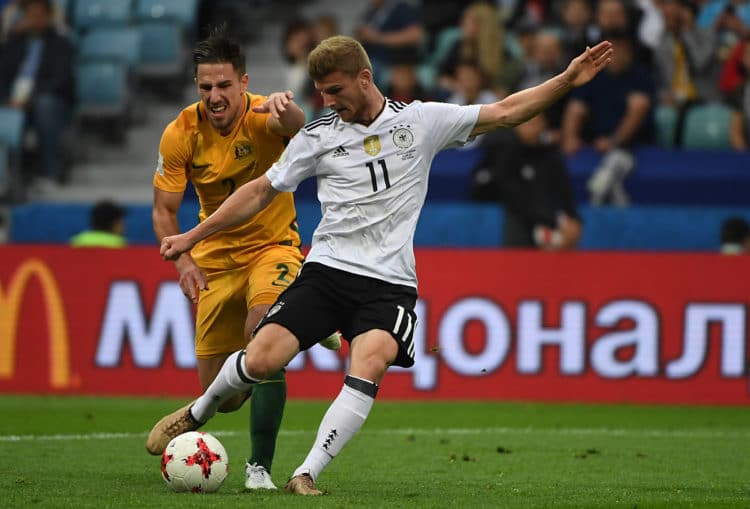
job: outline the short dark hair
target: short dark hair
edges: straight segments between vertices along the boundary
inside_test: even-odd
[[[197,69],[199,64],[206,63],[230,63],[239,76],[246,74],[246,59],[241,45],[229,36],[226,24],[222,24],[211,29],[207,38],[197,43],[193,50],[194,75],[197,75]]]
[[[91,212],[90,221],[91,229],[97,231],[112,231],[115,224],[125,216],[125,209],[111,201],[107,200],[103,200],[96,203]]]
[[[721,244],[734,243],[739,244],[745,242],[750,236],[750,225],[744,218],[738,217],[729,217],[722,223],[721,232]]]

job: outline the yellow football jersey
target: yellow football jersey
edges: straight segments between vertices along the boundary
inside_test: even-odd
[[[202,101],[188,106],[166,128],[161,138],[158,163],[153,182],[156,188],[170,192],[184,192],[188,180],[192,182],[200,202],[199,218],[201,222],[218,208],[229,195],[242,185],[264,174],[283,152],[286,140],[269,130],[267,124],[268,114],[259,114],[252,111],[252,107],[263,103],[267,97],[245,93],[245,114],[229,135],[222,136],[210,125]],[[299,246],[300,240],[296,223],[296,214],[292,193],[281,193],[267,207],[245,223],[215,234],[197,244],[191,253],[198,264],[205,268],[229,268],[246,264],[255,250],[275,244]]]

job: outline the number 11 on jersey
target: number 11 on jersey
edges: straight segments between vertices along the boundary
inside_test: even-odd
[[[378,179],[376,173],[375,166],[373,162],[367,162],[366,165],[370,173],[373,191],[378,191]],[[387,167],[384,159],[378,159],[377,162],[382,170],[385,189],[388,189],[390,186]]]

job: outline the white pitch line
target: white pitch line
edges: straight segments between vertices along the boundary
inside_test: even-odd
[[[701,428],[680,430],[668,429],[585,428],[544,428],[489,427],[485,428],[437,428],[425,429],[409,428],[369,430],[362,430],[359,434],[370,435],[422,435],[427,436],[497,434],[592,436],[628,436],[662,438],[685,438],[746,439],[750,438],[750,429],[714,430]],[[146,432],[139,433],[109,433],[26,435],[0,435],[0,443],[44,441],[61,441],[131,439],[147,436]],[[280,436],[315,435],[315,430],[280,430]],[[248,431],[206,430],[217,436],[244,436]]]

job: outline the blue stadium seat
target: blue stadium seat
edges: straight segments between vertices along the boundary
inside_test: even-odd
[[[141,52],[140,43],[140,32],[137,28],[128,26],[114,27],[105,26],[93,28],[83,36],[78,46],[78,54],[79,60],[115,60],[126,63],[130,69],[136,69],[140,61]]]
[[[657,141],[660,146],[665,147],[671,147],[674,145],[674,141],[677,119],[677,111],[672,107],[661,105],[656,107],[655,112],[655,119],[657,135]]]
[[[136,17],[140,20],[152,20],[173,19],[178,20],[182,27],[186,32],[190,32],[196,29],[198,14],[198,0],[138,0],[138,4],[136,8]]]
[[[687,113],[684,126],[683,141],[684,148],[691,149],[731,149],[729,134],[729,128],[731,113],[730,109],[721,103],[694,106]]]
[[[132,21],[133,15],[133,0],[75,0],[72,13],[71,27],[80,32],[85,31],[91,28],[106,25],[126,25]]]
[[[126,64],[118,61],[90,60],[77,63],[77,78],[76,82],[79,101],[76,112],[78,121],[88,121],[97,123],[108,122],[96,131],[104,137],[118,144],[124,143],[128,127],[130,96],[128,86],[128,73]]]
[[[25,116],[24,111],[8,107],[0,107],[0,141],[9,151],[14,152],[20,150],[22,145]]]
[[[21,173],[21,166],[22,148],[25,118],[23,111],[7,107],[0,107],[0,202],[23,202],[25,193]]]
[[[173,20],[165,20],[143,21],[138,24],[138,28],[140,36],[140,53],[138,73],[142,76],[153,77],[184,76],[188,71],[185,64],[187,56],[186,48],[183,42],[180,24]]]
[[[445,57],[456,42],[461,38],[462,34],[461,29],[457,27],[449,27],[442,30],[436,37],[434,49],[417,68],[417,75],[421,84],[428,89],[432,88],[436,85],[436,81],[438,66]]]

